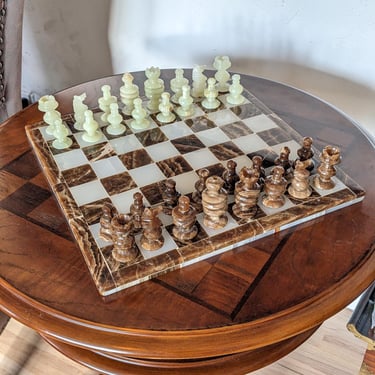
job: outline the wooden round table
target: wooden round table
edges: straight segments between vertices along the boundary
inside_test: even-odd
[[[130,288],[105,299],[100,297],[27,140],[23,126],[42,120],[42,115],[34,104],[12,117],[0,127],[0,277],[0,298],[2,310],[22,323],[34,329],[48,342],[67,356],[102,373],[125,374],[207,374],[243,374],[265,366],[290,352],[308,338],[327,319],[346,306],[375,279],[375,255],[374,248],[375,230],[375,154],[373,145],[352,121],[333,107],[301,91],[264,79],[243,76],[241,83],[301,134],[313,137],[315,146],[321,150],[327,143],[340,146],[343,157],[341,168],[366,190],[366,198],[361,202],[193,265]],[[89,105],[96,105],[93,98],[101,96],[100,87],[105,83],[111,84],[114,93],[122,83],[119,75],[79,85],[56,94],[62,113],[71,113],[73,94],[87,93]],[[250,271],[267,257],[267,262],[256,275]],[[173,76],[171,71],[163,71],[164,78]]]

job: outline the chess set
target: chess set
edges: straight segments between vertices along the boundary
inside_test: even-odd
[[[315,148],[310,137],[300,135],[241,84],[241,74],[229,74],[230,60],[225,56],[217,56],[213,65],[216,71],[206,71],[200,65],[194,68],[188,80],[183,69],[177,69],[167,92],[158,67],[146,68],[143,88],[134,84],[132,74],[126,72],[122,77],[123,84],[118,96],[112,95],[109,84],[102,87],[103,96],[98,99],[98,107],[89,109],[85,103],[86,93],[73,98],[74,113],[62,116],[58,111],[58,103],[51,94],[39,99],[39,109],[44,113],[43,122],[26,126],[26,132],[38,160],[64,214],[100,294],[107,296],[174,270],[213,256],[360,201],[364,198],[364,190],[337,166],[341,159],[339,147],[328,145],[320,151]]]

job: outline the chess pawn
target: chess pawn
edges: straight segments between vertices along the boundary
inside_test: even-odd
[[[230,74],[226,71],[231,67],[231,63],[230,60],[228,56],[216,56],[214,60],[213,66],[217,71],[215,75],[215,78],[218,82],[218,91],[221,92],[227,92],[228,90],[228,85],[227,81],[229,80],[230,76]]]
[[[146,111],[143,107],[142,105],[142,101],[139,97],[134,100],[134,108],[132,112],[132,115],[133,119],[130,123],[130,125],[133,129],[138,130],[146,129],[150,126],[150,122],[147,118],[148,115]]]
[[[206,86],[207,77],[203,74],[204,68],[204,66],[201,66],[197,65],[193,68],[192,75],[192,87],[191,94],[193,98],[198,99],[204,96],[204,90]]]
[[[164,84],[163,80],[159,78],[160,76],[160,69],[156,67],[150,67],[145,70],[146,77],[148,78],[144,83],[145,94],[149,101],[147,106],[150,111],[154,112],[158,110],[160,98],[164,90]]]
[[[170,82],[170,87],[174,94],[171,98],[171,101],[176,104],[179,104],[179,99],[182,94],[182,88],[184,85],[188,85],[189,83],[188,79],[184,77],[184,70],[182,69],[176,69],[175,72],[175,78],[173,78]]]
[[[228,218],[226,214],[228,206],[227,198],[227,194],[223,188],[224,181],[218,176],[209,176],[206,181],[206,189],[202,193],[202,203],[204,215],[204,219],[203,224],[209,228],[216,229],[223,228],[227,224]]]
[[[88,111],[88,106],[84,103],[83,102],[86,98],[86,93],[84,93],[80,95],[74,95],[73,100],[73,108],[75,121],[74,126],[75,129],[81,131],[83,130],[83,124],[85,120],[85,117],[84,113],[87,109]]]
[[[173,236],[182,242],[192,240],[197,235],[198,231],[196,224],[196,212],[194,208],[190,204],[190,199],[186,196],[181,196],[178,201],[178,205],[172,210],[172,214],[173,222],[174,226],[172,230]]]
[[[123,80],[124,85],[120,87],[120,95],[121,101],[124,105],[122,112],[127,115],[131,115],[132,111],[134,108],[134,99],[138,98],[139,96],[139,87],[135,84],[133,83],[134,77],[129,73],[124,73],[122,77],[122,82]]]
[[[193,101],[194,101],[193,97],[190,94],[190,88],[188,85],[184,85],[183,87],[182,85],[182,94],[179,99],[180,108],[179,106],[177,109],[177,114],[181,117],[185,117],[192,116],[194,113]]]
[[[314,180],[314,186],[320,189],[327,190],[332,189],[335,185],[334,181],[331,178],[336,175],[335,165],[339,164],[341,161],[340,148],[329,145],[323,148],[323,150],[320,156],[321,162],[317,169],[318,175],[315,176]]]
[[[266,175],[265,176],[265,171],[262,165],[263,165],[263,158],[259,155],[255,155],[252,159],[253,166],[251,166],[259,172],[259,178],[258,182],[261,187],[263,186]]]
[[[134,225],[133,226],[134,232],[138,232],[142,229],[142,225],[141,220],[143,212],[145,208],[143,201],[143,197],[141,193],[137,192],[133,194],[133,202],[130,207],[130,213],[132,216]]]
[[[55,121],[61,119],[61,115],[60,112],[56,111],[57,106],[58,108],[58,103],[53,95],[45,95],[40,98],[38,102],[38,108],[40,111],[45,113],[43,117],[44,122],[49,126],[46,129],[47,134],[52,135],[54,135],[53,134],[55,130]]]
[[[112,203],[108,202],[105,202],[102,208],[102,214],[100,218],[100,227],[99,236],[103,239],[107,241],[112,241],[112,225],[111,223],[114,216],[118,214],[117,210]]]
[[[156,117],[159,122],[164,123],[170,123],[174,121],[176,117],[172,112],[173,108],[173,106],[170,101],[170,94],[167,92],[163,92],[161,95],[161,100],[159,105],[159,109],[160,113],[158,113]]]
[[[242,218],[253,218],[257,211],[257,203],[260,192],[260,186],[258,183],[259,175],[259,171],[253,168],[242,167],[240,174],[240,181],[236,183],[235,190],[235,203],[233,207],[233,212],[237,217]]]
[[[206,187],[206,181],[209,175],[209,171],[207,169],[203,168],[197,171],[199,178],[195,184],[195,189],[197,190],[193,192],[192,197],[193,201],[200,206],[202,202],[202,193]]]
[[[220,106],[220,102],[217,98],[218,94],[218,91],[216,87],[216,81],[215,79],[211,77],[212,78],[208,78],[207,83],[208,85],[204,92],[205,99],[202,102],[202,106],[207,109],[209,109],[209,110],[218,108]]]
[[[235,185],[239,179],[239,177],[236,172],[237,163],[233,160],[229,160],[227,163],[227,169],[223,172],[222,177],[224,181],[224,188],[228,193],[229,194],[233,194],[235,189]]]
[[[232,83],[229,87],[229,94],[226,99],[228,103],[234,105],[238,105],[242,104],[245,100],[244,96],[242,95],[243,89],[243,87],[240,83],[240,75],[235,73],[232,77]]]
[[[290,177],[289,172],[291,167],[291,163],[289,159],[290,151],[289,147],[285,146],[281,149],[279,157],[276,158],[274,162],[276,164],[274,165],[279,165],[283,167],[284,169],[284,175],[286,178]]]
[[[85,121],[83,125],[83,127],[85,131],[82,136],[82,139],[87,142],[91,143],[99,141],[102,137],[102,133],[98,130],[99,128],[99,124],[94,120],[93,113],[91,110],[86,110],[85,113]]]
[[[123,119],[119,112],[118,104],[116,103],[111,103],[110,106],[110,113],[107,118],[107,120],[110,124],[106,129],[108,133],[108,134],[115,135],[119,135],[123,134],[126,130],[126,126],[122,124]]]
[[[306,168],[307,170],[312,171],[314,168],[314,163],[312,159],[314,155],[314,153],[312,149],[312,145],[313,141],[311,137],[304,137],[303,139],[302,146],[301,148],[297,150],[298,160],[305,162]]]
[[[143,233],[140,240],[142,247],[146,250],[152,251],[158,249],[162,247],[164,243],[164,239],[162,235],[162,223],[158,216],[158,214],[163,210],[162,206],[158,206],[154,208],[145,208],[145,209],[142,215],[142,225]]]
[[[55,121],[55,130],[53,134],[56,139],[52,142],[52,146],[56,149],[62,149],[69,148],[72,144],[73,143],[72,139],[68,137],[69,132],[68,128],[64,125],[61,119],[59,119]]]
[[[129,264],[134,262],[138,256],[139,252],[135,244],[133,233],[133,224],[132,217],[129,215],[119,214],[114,216],[111,222],[112,230],[112,236],[113,246],[112,255],[115,260],[119,262]]]
[[[102,97],[98,99],[99,108],[101,109],[103,113],[102,114],[100,118],[104,123],[107,123],[107,118],[110,113],[110,104],[113,103],[117,103],[117,99],[116,97],[111,95],[111,87],[108,85],[103,85],[101,88],[103,95]]]
[[[305,162],[297,160],[295,164],[295,168],[293,173],[293,177],[291,181],[291,184],[288,189],[289,194],[294,198],[301,199],[307,198],[311,195],[312,191],[309,185],[309,178],[310,174],[308,170],[306,170],[305,166]]]
[[[168,215],[171,215],[172,211],[172,210],[177,204],[180,195],[176,190],[176,183],[175,181],[171,179],[167,179],[165,182],[165,187],[163,191],[162,190],[163,206],[163,212]]]
[[[264,190],[265,194],[263,197],[262,202],[265,207],[272,208],[279,208],[283,206],[285,202],[284,194],[286,189],[287,184],[287,180],[283,177],[284,173],[284,169],[281,165],[273,167],[272,174],[265,179]]]

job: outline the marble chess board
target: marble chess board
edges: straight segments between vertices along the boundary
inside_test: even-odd
[[[250,220],[239,219],[230,211],[234,201],[234,196],[229,196],[228,223],[224,228],[216,230],[204,227],[202,211],[197,214],[198,236],[187,243],[181,243],[172,236],[172,217],[162,213],[164,245],[159,250],[147,251],[141,247],[139,234],[134,237],[140,254],[132,265],[121,264],[112,257],[112,243],[99,238],[100,220],[103,202],[111,202],[120,213],[128,213],[135,192],[142,193],[146,207],[163,204],[161,192],[166,179],[174,179],[179,194],[191,196],[201,168],[207,168],[211,175],[222,175],[228,160],[235,160],[238,172],[243,166],[250,166],[253,155],[262,155],[267,175],[270,171],[283,146],[288,146],[291,151],[290,159],[295,160],[303,137],[299,134],[248,91],[244,90],[245,102],[240,105],[230,105],[226,100],[226,94],[219,95],[220,107],[215,110],[207,110],[199,102],[194,104],[194,116],[182,119],[177,116],[173,123],[163,124],[158,122],[155,114],[150,114],[151,126],[145,130],[134,130],[129,126],[130,116],[123,115],[123,123],[127,125],[126,133],[118,136],[111,135],[106,132],[106,125],[100,121],[100,110],[94,110],[96,119],[100,125],[104,136],[94,144],[83,141],[82,133],[73,127],[74,121],[73,114],[62,117],[69,128],[69,136],[73,141],[69,149],[57,150],[52,147],[52,138],[46,131],[46,124],[42,122],[25,127],[26,132],[43,170],[68,222],[100,294],[106,296],[163,274],[224,252],[236,247],[355,203],[363,199],[364,191],[338,167],[333,190],[323,190],[312,187],[313,193],[309,198],[302,200],[294,199],[286,194],[286,203],[280,208],[274,209],[263,206],[260,195],[256,217]],[[319,150],[315,150],[315,166],[319,163]]]

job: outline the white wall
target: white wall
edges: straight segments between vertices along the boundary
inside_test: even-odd
[[[177,2],[173,0],[113,0],[109,35],[113,62],[115,72],[142,70],[149,65],[157,65],[162,67],[191,66],[196,63],[211,64],[214,55],[228,54],[234,60],[239,58],[287,61],[303,65],[345,77],[375,88],[375,1],[357,0],[230,0],[209,0],[201,1],[181,0]]]
[[[375,1],[361,0],[230,0],[181,1],[169,0],[25,0],[23,55],[23,93],[34,91],[39,94],[51,93],[77,83],[111,74],[113,69],[116,73],[143,69],[151,64],[163,67],[191,66],[196,63],[211,65],[214,55],[227,54],[234,60],[233,69],[236,70],[236,61],[273,60],[298,64],[341,76],[375,88]]]
[[[109,49],[107,33],[110,4],[110,0],[25,0],[23,39],[23,57],[22,92],[25,97],[31,92],[41,95],[52,93],[75,84],[112,74],[112,66]]]

